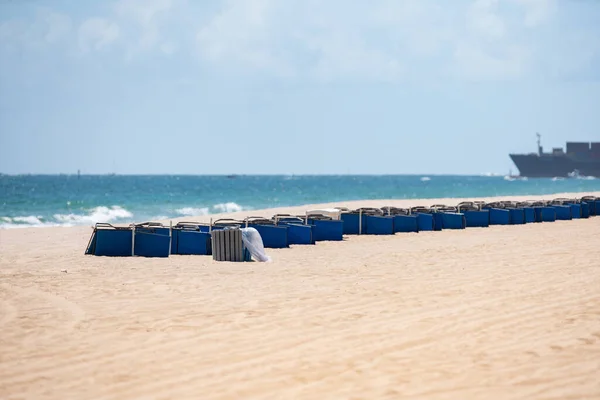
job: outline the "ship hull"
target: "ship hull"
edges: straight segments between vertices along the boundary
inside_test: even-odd
[[[600,161],[582,161],[571,158],[567,156],[540,156],[536,154],[510,154],[510,157],[519,171],[519,176],[530,177],[566,177],[575,170],[579,171],[579,175],[600,177]]]

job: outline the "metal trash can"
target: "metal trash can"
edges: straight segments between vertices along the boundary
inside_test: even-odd
[[[212,230],[211,234],[212,250],[212,254],[213,260],[219,261],[244,262],[244,249],[242,239],[242,233],[240,228],[226,228],[224,229]]]

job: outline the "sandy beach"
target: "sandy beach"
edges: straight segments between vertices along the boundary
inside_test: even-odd
[[[351,236],[342,242],[326,242],[280,250],[266,249],[273,263],[217,263],[208,256],[172,256],[166,259],[86,257],[84,251],[92,230],[89,226],[62,228],[32,228],[0,230],[0,399],[463,399],[600,399],[600,216],[588,219],[454,231],[427,232],[381,236]],[[181,219],[200,221],[223,217],[270,216],[278,212],[302,213],[307,209],[334,206],[411,206],[444,203],[454,205],[464,199],[431,199],[346,202]],[[583,194],[556,194],[547,196],[501,197],[507,199],[579,197]]]

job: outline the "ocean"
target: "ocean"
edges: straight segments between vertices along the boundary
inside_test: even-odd
[[[587,192],[600,191],[600,179],[574,179],[540,178],[523,180],[500,176],[449,176],[429,175],[340,176],[185,176],[56,175],[0,175],[0,228],[89,225],[99,222],[124,223],[160,220],[179,217],[297,205],[370,199],[420,199],[448,197],[471,197],[513,195],[542,195],[563,192]]]

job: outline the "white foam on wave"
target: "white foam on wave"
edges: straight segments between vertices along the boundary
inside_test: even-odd
[[[61,226],[66,227],[91,223],[94,224],[98,222],[112,222],[129,218],[133,216],[131,212],[119,206],[106,207],[105,205],[89,209],[87,214],[54,214],[51,220],[47,220],[41,216],[29,216],[1,217],[4,223],[0,223],[0,228],[8,229],[13,228],[40,227],[57,227]]]
[[[502,176],[502,174],[493,172],[487,172],[480,174],[480,176],[491,177],[497,177]]]
[[[33,227],[47,227],[60,226],[60,224],[49,222],[44,221],[42,216],[18,216],[16,217],[3,217],[0,219],[4,222],[0,224],[0,229],[22,228]]]
[[[430,177],[426,177],[426,176],[419,179],[423,182],[425,182],[430,181],[431,179]]]
[[[238,212],[243,210],[243,208],[239,205],[233,202],[226,202],[228,203],[223,203],[217,204],[213,206],[213,209],[221,213],[225,213]]]
[[[180,208],[175,210],[176,213],[183,216],[201,216],[213,214],[218,213],[229,213],[243,211],[245,208],[234,202],[227,202],[213,205],[210,207],[186,207]]]
[[[38,216],[26,216],[24,217],[16,217],[12,218],[12,222],[19,223],[34,225],[36,225],[43,224],[42,219],[44,217]]]
[[[183,216],[195,216],[208,215],[209,213],[209,208],[207,207],[198,208],[192,207],[186,207],[175,210],[176,212],[177,213]]]
[[[108,222],[112,222],[121,219],[131,218],[133,214],[127,210],[119,206],[105,207],[104,205],[91,209],[89,214],[85,215],[72,214],[54,214],[54,219],[59,222],[65,224],[78,224],[87,223]]]
[[[528,179],[527,177],[517,176],[513,176],[505,175],[503,179],[507,181],[528,181]]]

